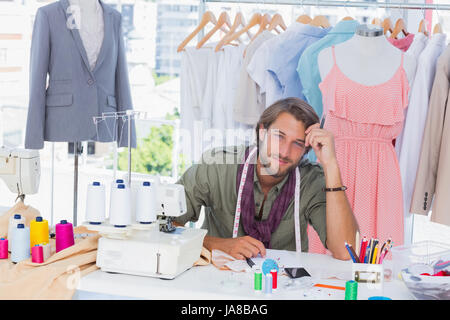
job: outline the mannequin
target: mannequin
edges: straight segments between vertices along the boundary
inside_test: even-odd
[[[103,42],[104,34],[104,22],[102,6],[100,5],[99,0],[69,0],[70,5],[73,7],[72,10],[77,28],[79,29],[80,35],[89,63],[90,70],[93,71]],[[77,225],[77,209],[78,187],[78,156],[84,152],[80,142],[74,142],[74,197],[73,220],[74,227]]]
[[[103,12],[102,7],[98,0],[69,0],[70,4],[73,8],[72,13],[73,11],[76,24],[80,31],[80,36],[82,40],[87,56],[90,65],[90,69],[93,70],[103,41],[104,33],[104,29]]]
[[[381,84],[391,79],[400,66],[402,52],[391,44],[386,38],[384,34],[372,37],[359,35],[356,32],[353,37],[347,41],[335,46],[336,61],[339,68],[347,77],[354,81],[363,85],[371,86]],[[323,50],[319,53],[318,60],[319,71],[322,81],[333,67],[332,47]],[[404,55],[404,67],[410,86],[411,86],[416,68],[416,61],[414,57],[408,55]]]

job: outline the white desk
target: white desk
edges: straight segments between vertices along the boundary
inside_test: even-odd
[[[306,290],[287,290],[282,286],[290,279],[286,276],[278,277],[278,290],[270,295],[262,293],[258,294],[254,292],[253,273],[233,273],[229,271],[221,271],[212,265],[199,267],[194,267],[188,270],[173,280],[164,280],[156,278],[117,274],[103,272],[99,270],[87,275],[81,279],[78,290],[102,294],[130,297],[140,299],[163,300],[176,300],[180,299],[197,300],[246,300],[281,299],[285,300],[294,299],[317,299],[317,292],[313,293]],[[345,280],[320,280],[315,277],[333,272],[348,275],[349,280],[351,276],[351,261],[340,261],[326,255],[302,253],[298,263],[311,273],[315,281],[326,284],[345,287]],[[398,280],[393,280],[384,283],[384,290],[382,294],[395,300],[415,299],[404,284]],[[321,290],[319,294],[320,299],[344,300],[344,291],[331,289],[315,288],[313,290]],[[221,282],[231,277],[242,283],[237,287],[226,287]]]

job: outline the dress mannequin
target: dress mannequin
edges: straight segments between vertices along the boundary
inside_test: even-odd
[[[369,86],[381,84],[391,79],[398,69],[400,65],[402,52],[391,44],[383,34],[379,36],[371,37],[355,34],[351,39],[336,46],[335,47],[336,58],[337,64],[341,71],[350,79],[358,83]],[[319,71],[322,81],[333,67],[332,47],[323,50],[319,53],[318,60]],[[411,86],[416,68],[416,61],[414,57],[408,55],[404,55],[404,67],[410,86]]]
[[[104,29],[103,12],[102,7],[98,0],[69,0],[70,4],[73,8],[74,16],[76,24],[80,32],[80,36],[87,55],[91,70],[93,70],[102,45],[104,34]]]

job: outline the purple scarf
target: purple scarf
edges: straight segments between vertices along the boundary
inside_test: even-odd
[[[254,164],[249,163],[246,180],[243,188],[241,202],[241,219],[244,230],[246,234],[262,242],[266,248],[270,248],[271,235],[278,227],[282,218],[286,211],[295,193],[295,170],[293,170],[289,173],[289,177],[287,181],[283,186],[273,204],[267,219],[262,221],[257,221],[255,218],[255,205],[253,185],[254,183]],[[240,164],[238,167],[236,188],[238,192],[244,164]],[[245,159],[247,159],[249,152],[249,148],[247,148],[245,154]]]

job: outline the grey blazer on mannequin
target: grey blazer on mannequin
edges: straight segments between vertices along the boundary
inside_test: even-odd
[[[106,142],[117,141],[120,146],[127,146],[128,138],[127,123],[120,119],[107,118],[94,125],[93,116],[100,116],[105,112],[117,112],[132,109],[132,102],[129,84],[120,13],[107,5],[100,1],[103,10],[104,24],[104,38],[95,67],[91,71],[79,31],[74,25],[73,9],[67,0],[61,0],[37,9],[32,38],[30,64],[30,94],[25,143],[25,147],[31,149],[42,149],[45,141],[63,142],[96,141]],[[136,146],[135,128],[133,121],[131,138],[132,148]]]

